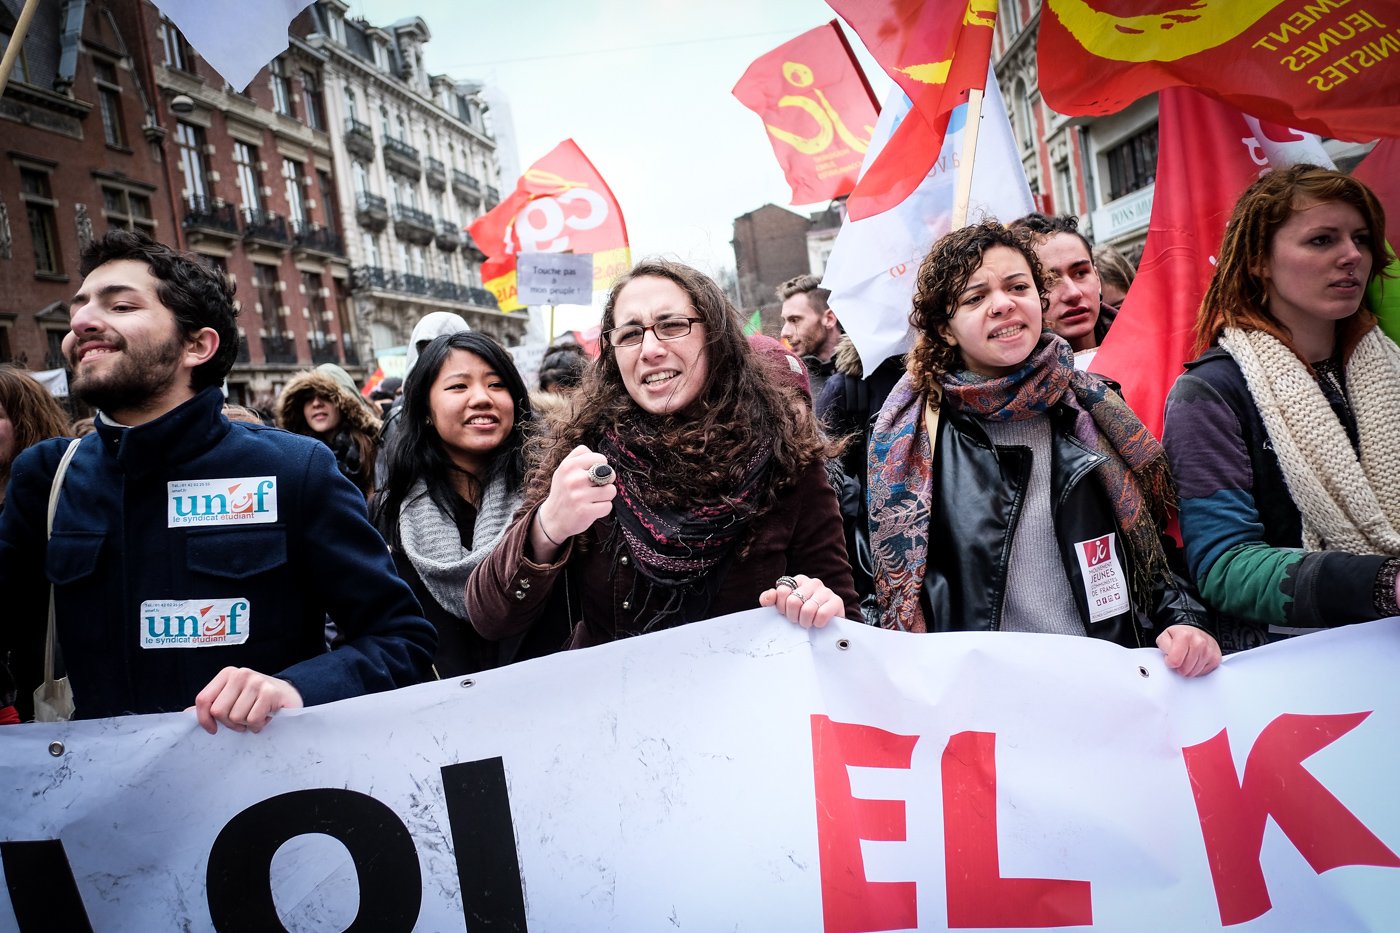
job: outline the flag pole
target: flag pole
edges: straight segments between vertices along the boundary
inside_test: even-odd
[[[964,136],[950,229],[956,231],[966,225],[970,201],[974,162],[980,125],[980,114],[983,98],[983,89],[974,88],[970,90],[967,106]]]
[[[550,322],[549,329],[548,342],[551,346],[555,338],[555,313],[556,305],[552,304],[550,306]]]
[[[24,41],[31,21],[39,5],[39,0],[27,0],[18,18],[3,57],[0,61],[0,95],[3,95],[8,83],[9,77],[23,47]]]

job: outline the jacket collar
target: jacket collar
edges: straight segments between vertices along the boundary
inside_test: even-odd
[[[111,423],[100,417],[94,421],[105,454],[114,460],[121,471],[134,475],[146,474],[172,464],[190,460],[217,444],[230,430],[229,422],[221,413],[224,397],[219,387],[208,387],[186,402],[156,419],[133,427],[125,427]]]

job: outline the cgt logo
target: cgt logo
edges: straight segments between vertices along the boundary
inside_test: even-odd
[[[231,523],[272,523],[277,521],[277,478],[273,476],[180,481],[168,482],[167,509],[168,528]]]

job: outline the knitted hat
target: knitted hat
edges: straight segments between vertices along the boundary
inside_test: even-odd
[[[780,383],[800,390],[810,401],[812,397],[810,382],[806,367],[800,359],[784,347],[778,340],[761,334],[752,334],[747,338],[752,349],[770,370]]]

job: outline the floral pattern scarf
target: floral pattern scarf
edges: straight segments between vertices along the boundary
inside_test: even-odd
[[[1054,405],[1064,403],[1074,412],[1073,435],[1087,447],[1108,458],[1095,472],[1114,510],[1133,568],[1131,584],[1135,606],[1147,605],[1154,583],[1169,573],[1157,526],[1175,504],[1165,451],[1121,398],[1097,376],[1074,370],[1072,350],[1063,339],[1046,332],[1022,367],[1005,377],[987,378],[965,371],[950,373],[941,381],[945,402],[951,408],[987,421],[1016,421],[1047,413]],[[927,399],[907,373],[892,391],[874,424],[869,451],[869,509],[877,599],[884,627],[908,631],[927,631],[919,598],[927,567],[936,438],[930,438],[923,425]]]

